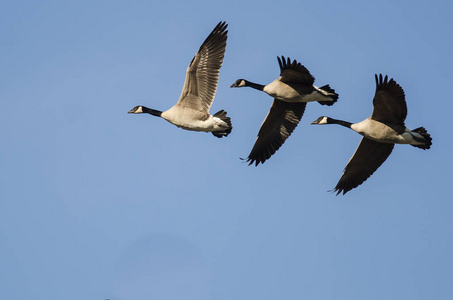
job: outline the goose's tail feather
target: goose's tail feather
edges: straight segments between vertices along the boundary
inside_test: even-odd
[[[213,131],[212,134],[217,137],[220,138],[228,136],[228,135],[232,130],[232,125],[231,120],[228,116],[227,118],[227,112],[223,110],[220,110],[220,111],[214,114],[213,117],[216,117],[220,119],[226,124],[225,127],[218,131]]]
[[[418,135],[412,135],[415,141],[425,143],[421,145],[412,145],[412,146],[423,149],[423,150],[430,149],[430,148],[432,144],[432,139],[429,133],[428,133],[424,127],[420,127],[413,130],[411,131],[417,133],[422,136],[422,138],[418,137],[416,136]]]
[[[330,106],[337,102],[339,95],[334,91],[336,90],[332,89],[329,85],[325,85],[319,88],[318,87],[318,92],[322,94],[323,94],[323,96],[329,97],[333,100],[327,101],[317,101],[322,105],[326,105]]]

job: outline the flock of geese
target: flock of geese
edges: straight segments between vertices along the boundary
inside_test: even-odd
[[[364,137],[345,168],[343,174],[333,191],[344,194],[360,185],[378,169],[391,153],[395,144],[408,144],[425,150],[431,147],[431,137],[422,126],[413,130],[406,127],[404,122],[408,113],[403,88],[391,78],[375,75],[376,85],[372,115],[361,122],[353,123],[322,116],[310,124],[337,124],[352,129]],[[317,102],[322,105],[333,105],[338,99],[338,94],[328,84],[321,87],[313,85],[315,79],[305,67],[298,62],[282,56],[277,58],[280,69],[280,77],[266,85],[257,84],[244,79],[237,79],[230,87],[250,87],[264,92],[274,98],[271,108],[263,122],[254,145],[247,159],[248,165],[263,163],[267,160],[279,149],[294,130],[303,116],[307,102]],[[219,72],[224,56],[228,31],[226,22],[220,22],[213,30],[202,44],[187,68],[185,81],[180,98],[174,106],[164,112],[142,106],[136,106],[127,113],[146,113],[160,117],[177,126],[186,130],[210,132],[217,137],[226,137],[232,130],[232,123],[226,112],[221,110],[213,115],[209,113],[217,88]]]

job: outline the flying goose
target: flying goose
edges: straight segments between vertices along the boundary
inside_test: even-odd
[[[311,123],[320,125],[327,124],[338,124],[351,129],[363,136],[363,137],[358,147],[346,166],[343,174],[334,190],[338,194],[342,193],[344,194],[361,184],[376,171],[392,152],[395,144],[408,144],[425,150],[430,148],[432,139],[425,129],[421,127],[411,130],[405,126],[405,121],[407,113],[407,109],[404,92],[401,86],[395,82],[392,77],[389,81],[386,75],[384,79],[381,73],[379,76],[375,75],[376,85],[376,90],[373,102],[374,108],[371,117],[357,123],[352,123],[323,116]]]
[[[317,101],[323,105],[332,105],[338,100],[338,95],[328,84],[320,88],[313,85],[315,79],[304,66],[295,60],[291,62],[290,58],[281,57],[277,57],[280,68],[280,77],[267,85],[263,85],[251,82],[244,79],[238,79],[230,87],[250,87],[264,92],[273,97],[274,99],[272,106],[261,126],[255,143],[247,159],[248,165],[263,163],[273,155],[283,144],[297,126],[303,115],[307,102]]]
[[[224,22],[219,22],[203,43],[187,68],[186,76],[182,92],[178,101],[173,107],[166,111],[161,111],[148,108],[144,106],[137,106],[128,112],[137,114],[142,113],[147,113],[156,116],[161,117],[167,121],[183,129],[194,131],[212,132],[213,135],[220,138],[226,136],[231,132],[232,128],[231,120],[227,115],[226,111],[222,110],[213,115],[209,115],[209,110],[213,102],[218,84],[219,70],[223,61],[226,45],[228,31],[226,29],[228,25]]]

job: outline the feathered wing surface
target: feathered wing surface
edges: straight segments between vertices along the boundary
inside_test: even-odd
[[[303,115],[306,106],[306,102],[291,103],[274,99],[273,103],[268,114],[262,124],[255,143],[247,160],[251,166],[254,162],[256,166],[260,163],[264,163],[268,159],[279,149],[297,126]]]
[[[315,79],[305,67],[295,60],[291,62],[290,58],[285,59],[283,55],[282,58],[277,57],[281,72],[280,74],[282,82],[289,83],[303,83],[312,86]]]
[[[376,92],[373,101],[374,108],[371,119],[385,123],[404,126],[404,122],[407,115],[407,108],[404,91],[400,85],[395,82],[392,77],[389,81],[386,75],[384,79],[381,73],[379,76],[375,74],[376,86]]]
[[[394,144],[388,143],[380,143],[363,137],[358,147],[346,166],[343,174],[336,186],[334,190],[338,194],[342,193],[344,194],[363,183],[365,181],[378,169],[391,153],[394,147]]]
[[[224,22],[220,22],[209,35],[203,43],[187,68],[185,83],[179,100],[177,105],[197,110],[209,114],[209,110],[213,102],[217,88],[219,73],[224,57],[226,47],[227,35],[228,31],[226,29],[228,25]]]
[[[287,102],[275,99],[268,114],[262,124],[255,143],[248,157],[247,161],[250,165],[255,163],[256,167],[259,163],[263,163],[268,159],[283,145],[297,126],[301,119],[305,110],[306,102]],[[280,70],[280,81],[290,84],[292,83],[306,85],[307,89],[312,89],[313,84],[315,79],[305,67],[295,60],[291,61],[291,58],[277,57]]]

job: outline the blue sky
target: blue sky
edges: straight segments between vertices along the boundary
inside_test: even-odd
[[[195,299],[199,300],[262,299],[452,299],[453,203],[450,190],[453,146],[447,129],[450,125],[453,41],[451,36],[453,3],[449,1],[279,1],[192,1],[3,1],[0,5],[0,97],[1,101],[0,140],[0,299],[114,299]],[[407,127],[424,126],[434,139],[432,148],[426,151],[399,144],[381,168],[363,184],[342,197],[329,192],[335,185],[362,137],[339,126],[309,126],[321,114],[357,123],[371,115],[375,73],[389,74],[404,88],[408,106]],[[238,158],[247,156],[273,99],[253,89],[232,89],[228,87],[239,77],[266,85],[278,76],[278,55],[288,56],[303,63],[316,78],[315,85],[329,84],[341,95],[332,108],[310,102],[298,127],[281,149],[266,164],[250,168]],[[153,116],[125,114],[137,104],[165,111],[178,100],[188,64],[207,35],[221,19],[229,23],[229,39],[212,113],[224,108],[232,119],[234,130],[227,138],[217,139],[210,134],[185,131]]]

